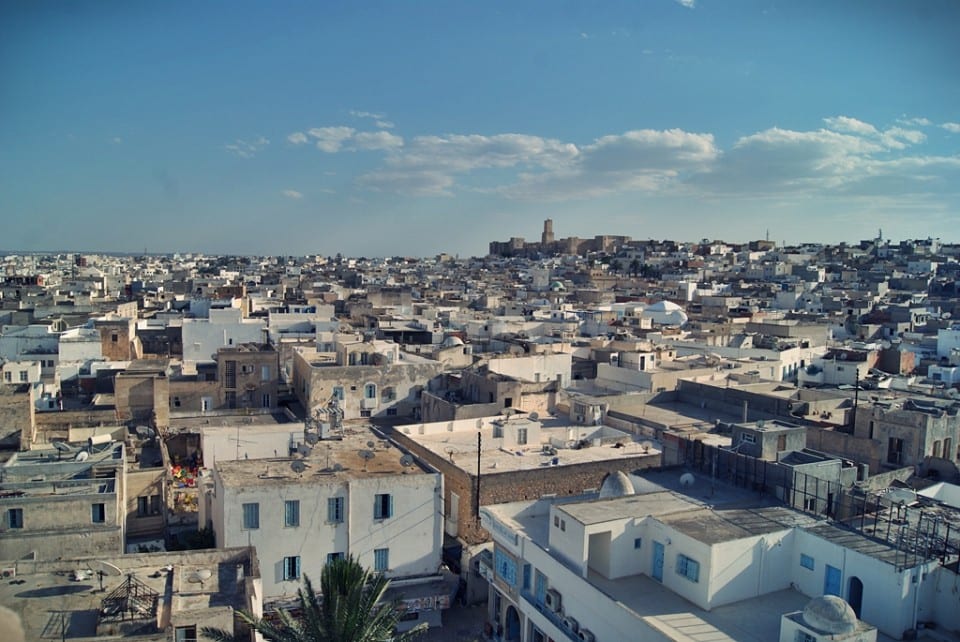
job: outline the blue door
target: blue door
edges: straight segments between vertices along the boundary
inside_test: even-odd
[[[825,575],[824,594],[828,595],[841,596],[841,573],[840,569],[827,565],[825,567]]]
[[[653,543],[653,562],[652,577],[658,581],[662,581],[663,576],[664,554],[664,547],[662,543],[655,541]]]

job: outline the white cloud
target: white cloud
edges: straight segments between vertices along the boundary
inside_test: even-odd
[[[539,173],[528,172],[520,175],[518,183],[501,188],[502,193],[513,198],[561,199],[590,197],[620,191],[660,191],[668,188],[688,173],[707,169],[719,154],[711,134],[700,134],[673,129],[664,131],[652,130],[638,130],[602,137],[591,144],[581,147],[578,155],[565,166]]]
[[[237,139],[234,143],[225,145],[225,149],[234,153],[241,158],[248,159],[252,158],[262,149],[270,143],[268,139],[262,136],[252,141],[248,141]]]
[[[926,140],[926,135],[917,130],[909,130],[898,127],[892,127],[883,132],[881,139],[886,146],[892,149],[904,149],[910,144],[919,144]]]
[[[947,122],[940,125],[940,127],[947,131],[951,133],[960,133],[960,123]]]
[[[350,110],[349,114],[354,117],[359,118],[368,118],[376,120],[378,119],[382,119],[386,116],[383,114],[370,112],[366,111]]]
[[[836,131],[861,135],[874,135],[878,134],[878,130],[872,125],[854,118],[843,116],[836,116],[822,119],[829,129]]]
[[[695,8],[695,0],[675,0],[677,3],[687,8],[691,9]]]
[[[918,126],[925,127],[930,126],[934,123],[928,119],[923,117],[913,117],[911,118],[901,118],[896,121],[900,123],[909,126]]]
[[[562,167],[578,154],[577,146],[552,139],[546,139],[536,136],[520,134],[502,134],[489,136],[473,135],[422,136],[414,138],[402,153],[388,158],[388,164],[399,168],[432,170],[447,173],[460,173],[479,169],[520,167]]]
[[[356,133],[351,140],[353,147],[358,150],[387,150],[396,149],[402,147],[404,143],[403,138],[386,131],[377,131],[373,132],[362,132]]]
[[[114,144],[122,144],[123,142],[123,138],[118,136],[119,137],[113,137],[111,142]]]
[[[354,128],[343,126],[312,128],[306,132],[316,139],[316,147],[321,150],[328,153],[334,153],[340,150],[344,142],[352,137],[355,132]]]
[[[295,132],[287,135],[287,141],[295,145],[299,145],[307,143],[308,139],[306,135],[302,132]]]
[[[393,122],[385,120],[379,119],[375,121],[375,125],[379,128],[384,129],[391,129],[395,126]]]
[[[454,183],[453,177],[438,172],[430,171],[380,171],[361,176],[357,181],[360,186],[379,192],[393,192],[410,196],[452,196],[450,189]]]
[[[299,200],[303,198],[303,194],[298,191],[290,189],[286,189],[281,191],[282,195],[290,199]]]

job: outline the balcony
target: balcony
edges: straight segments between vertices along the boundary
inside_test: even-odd
[[[361,398],[360,408],[363,410],[372,410],[377,408],[378,403],[376,398]]]

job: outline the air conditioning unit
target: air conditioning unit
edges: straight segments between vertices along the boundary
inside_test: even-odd
[[[571,617],[564,617],[563,622],[564,628],[571,632],[575,634],[579,632],[579,624],[577,620]]]
[[[7,568],[0,569],[0,574],[4,579],[11,578],[16,576],[16,567],[9,567]]]
[[[562,605],[562,597],[560,593],[554,589],[548,589],[545,596],[545,606],[551,611],[557,613],[561,611]]]
[[[586,629],[581,629],[578,633],[578,638],[583,642],[595,642],[596,638],[592,632]]]

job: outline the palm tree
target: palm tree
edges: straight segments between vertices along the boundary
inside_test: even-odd
[[[394,632],[402,611],[397,603],[386,603],[382,601],[390,582],[381,574],[368,571],[352,556],[331,560],[323,568],[320,581],[322,598],[318,598],[309,579],[305,574],[302,587],[298,591],[300,617],[295,619],[283,609],[278,612],[279,623],[270,622],[241,611],[237,612],[241,619],[271,642],[404,642],[415,639],[428,626],[424,623],[400,635]],[[225,631],[204,626],[202,635],[216,642],[235,642],[236,637]]]

